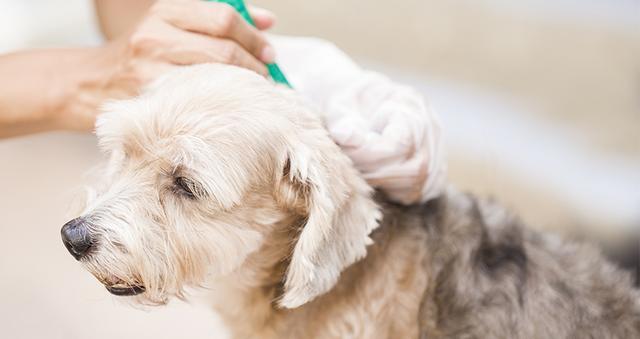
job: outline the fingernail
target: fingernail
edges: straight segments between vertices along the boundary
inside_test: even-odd
[[[275,60],[275,51],[272,46],[268,45],[263,48],[263,49],[261,53],[260,59],[265,63],[269,64],[274,62]]]
[[[269,72],[267,67],[262,68],[260,74],[265,77],[269,77]]]
[[[256,7],[251,7],[249,11],[250,11],[252,16],[259,16],[270,19],[271,20],[275,20],[275,14],[272,12],[264,8]]]
[[[266,9],[258,7],[253,6],[249,6],[249,10],[250,14],[254,20],[259,21],[265,21],[267,22],[267,26],[272,26],[276,19],[276,15],[272,12]],[[267,28],[269,27],[264,27]]]

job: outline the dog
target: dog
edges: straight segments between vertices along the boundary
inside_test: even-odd
[[[232,66],[208,64],[182,68],[157,81],[136,98],[108,103],[96,124],[99,145],[109,158],[79,217],[62,226],[62,239],[69,252],[113,294],[147,305],[163,305],[173,297],[187,298],[192,287],[203,287],[213,307],[222,317],[236,338],[640,338],[640,293],[633,289],[630,276],[606,261],[594,247],[531,231],[497,203],[449,189],[438,198],[422,205],[402,206],[388,201],[381,192],[375,192],[364,180],[324,129],[321,115],[314,112],[292,91],[275,85],[255,73]]]

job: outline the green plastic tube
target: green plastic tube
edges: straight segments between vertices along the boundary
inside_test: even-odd
[[[243,0],[204,0],[207,1],[214,1],[228,4],[234,8],[248,23],[255,27],[255,24],[251,17],[247,8]],[[276,63],[266,64],[268,70],[271,77],[275,82],[283,84],[289,87],[292,87]]]

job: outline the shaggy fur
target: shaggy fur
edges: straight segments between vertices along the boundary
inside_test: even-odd
[[[627,276],[605,261],[594,248],[529,231],[498,205],[450,190],[440,198],[425,205],[405,207],[387,203],[382,194],[372,198],[372,191],[329,137],[319,118],[305,107],[292,92],[272,85],[254,73],[230,66],[202,65],[185,68],[168,76],[134,99],[111,103],[97,123],[98,141],[110,160],[80,219],[92,240],[92,248],[79,261],[106,286],[145,288],[143,293],[131,298],[145,304],[165,304],[172,296],[183,297],[186,286],[204,286],[211,290],[211,303],[228,324],[235,338],[640,338],[640,301]]]

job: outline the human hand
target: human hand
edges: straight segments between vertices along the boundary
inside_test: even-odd
[[[247,68],[266,75],[267,71],[264,63],[274,62],[274,51],[259,29],[267,29],[274,23],[274,16],[268,11],[252,8],[250,13],[255,20],[258,30],[249,24],[230,6],[224,3],[195,0],[160,0],[154,4],[134,29],[128,34],[115,40],[113,48],[119,53],[120,64],[134,73],[141,73],[140,78],[153,77],[157,73],[148,69],[166,66],[185,65],[206,62],[215,62],[231,64]]]
[[[362,69],[343,52],[330,42],[314,38],[272,36],[271,40],[280,56],[278,62],[287,73],[296,90],[322,113],[327,130],[335,142],[350,159],[370,185],[383,191],[390,200],[404,204],[412,204],[429,200],[437,196],[445,189],[446,165],[444,150],[443,132],[435,113],[420,93],[410,87],[399,84],[380,74]]]
[[[57,117],[63,129],[87,131],[92,129],[95,121],[96,109],[104,100],[125,98],[137,94],[141,88],[173,68],[183,65],[211,62],[230,64],[246,68],[266,76],[268,71],[264,63],[271,63],[274,59],[274,50],[260,31],[270,28],[276,19],[271,12],[258,8],[248,8],[257,27],[250,26],[231,6],[223,3],[194,0],[159,0],[151,7],[134,28],[94,52],[91,62],[96,70],[89,81],[83,81],[67,101],[84,100],[83,109],[66,110]]]

